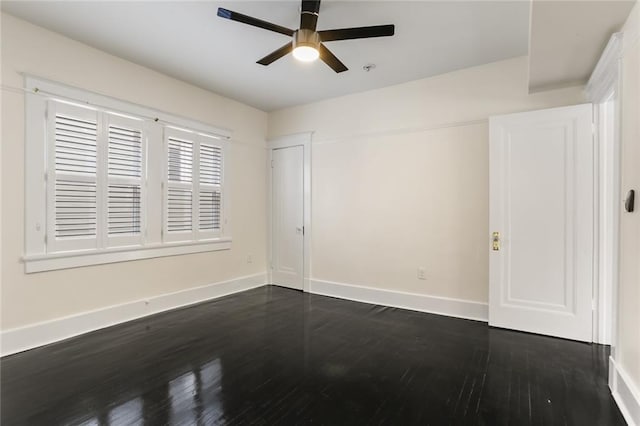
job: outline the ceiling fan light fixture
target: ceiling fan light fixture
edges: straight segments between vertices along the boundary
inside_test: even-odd
[[[304,29],[300,29],[294,33],[293,40],[293,56],[298,60],[304,62],[311,62],[317,60],[319,57],[320,38],[318,33],[314,31]]]
[[[309,46],[297,46],[293,51],[293,56],[298,60],[304,62],[311,62],[316,60],[319,58],[319,54],[318,50],[313,47]]]
[[[238,22],[284,35],[293,39],[289,42],[255,62],[264,66],[269,65],[290,53],[298,60],[308,62],[320,59],[336,73],[341,73],[348,70],[347,66],[342,62],[326,47],[325,42],[393,36],[396,28],[393,24],[346,28],[317,31],[317,23],[321,0],[302,0],[300,10],[300,29],[295,30],[223,8],[218,8],[217,15],[222,18]]]

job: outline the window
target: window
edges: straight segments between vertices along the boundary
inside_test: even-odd
[[[70,250],[95,249],[97,245],[98,233],[98,115],[96,111],[50,101],[47,115],[51,117],[47,122],[49,142],[48,162],[47,183],[49,216],[47,237],[50,252]]]
[[[225,198],[225,157],[229,136],[227,132],[146,108],[45,81],[27,77],[27,89],[35,90],[27,98],[26,211],[26,271],[30,272],[229,248],[231,240]]]
[[[117,246],[142,244],[143,161],[145,152],[143,142],[143,120],[116,115],[72,104],[49,100],[47,104],[48,152],[48,174],[51,178],[51,184],[47,186],[49,210],[47,252],[59,252]],[[106,237],[106,244],[101,244],[102,237]]]
[[[189,133],[179,129],[167,128],[165,134],[167,153],[167,169],[166,220],[165,227],[167,238],[173,241],[208,238],[215,238],[219,233],[221,228],[222,148],[217,144],[215,139],[203,134]]]

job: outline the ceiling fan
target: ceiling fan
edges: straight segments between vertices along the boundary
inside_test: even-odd
[[[349,70],[323,43],[332,41],[390,36],[394,35],[395,25],[384,25],[338,29],[316,31],[320,5],[320,0],[302,0],[300,20],[300,27],[297,31],[275,24],[222,8],[218,8],[217,16],[282,34],[291,37],[293,40],[256,62],[266,66],[270,64],[291,52],[296,59],[307,62],[313,61],[319,58],[323,61],[337,73]]]

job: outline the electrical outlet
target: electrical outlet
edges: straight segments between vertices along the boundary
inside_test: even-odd
[[[417,278],[422,280],[426,280],[426,272],[424,267],[419,267],[417,270]]]
[[[251,264],[253,261],[252,255],[250,252],[247,256],[247,263]]]

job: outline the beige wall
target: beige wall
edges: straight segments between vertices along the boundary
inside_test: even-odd
[[[618,293],[618,324],[616,348],[616,361],[627,373],[634,383],[636,389],[640,389],[640,198],[640,126],[640,47],[638,31],[640,30],[640,4],[636,4],[624,28],[622,70],[622,139],[621,143],[622,173],[621,187],[624,197],[629,189],[636,189],[636,211],[632,213],[622,213],[620,220],[621,231],[620,248],[620,279]]]
[[[581,87],[527,94],[527,59],[523,57],[472,68],[422,80],[274,112],[267,117],[265,113],[186,84],[3,14],[2,19],[2,85],[21,88],[23,71],[234,130],[232,157],[233,250],[164,258],[26,275],[19,258],[23,255],[24,94],[2,90],[2,204],[2,330],[116,304],[264,271],[265,257],[265,173],[264,142],[268,119],[270,136],[315,130],[313,147],[312,276],[318,279],[485,302],[488,294],[488,116],[584,102]],[[427,281],[416,279],[416,268],[426,267]],[[246,264],[247,253],[253,253],[253,264]]]
[[[2,168],[2,259],[1,326],[4,330],[86,311],[238,277],[264,272],[266,263],[265,246],[265,158],[264,143],[267,126],[266,113],[195,87],[97,50],[2,13]],[[173,113],[232,130],[234,137],[231,153],[231,189],[233,244],[232,250],[161,258],[25,275],[20,259],[24,252],[24,95],[7,89],[3,86],[23,87],[23,79],[19,72],[26,72],[85,89]],[[247,264],[247,253],[253,254],[253,263]]]
[[[481,66],[395,86],[274,112],[269,115],[269,133],[271,137],[310,130],[315,131],[312,152],[312,277],[316,279],[484,302],[488,299],[488,116],[493,115],[582,103],[584,98],[580,87],[527,95],[527,59],[523,57]],[[418,266],[426,267],[427,281],[417,280]]]

